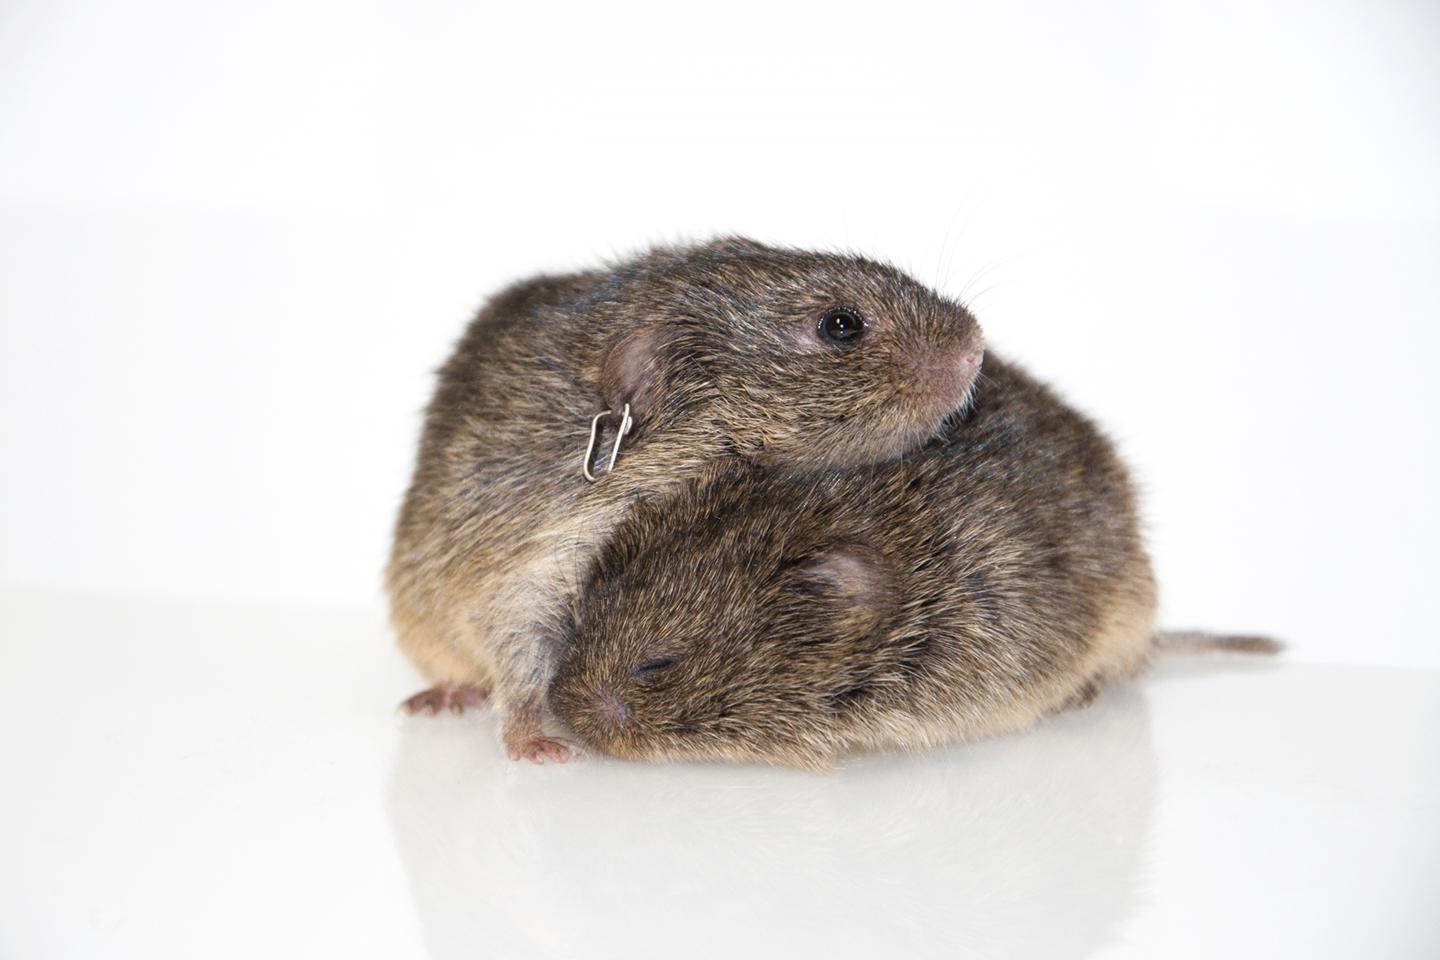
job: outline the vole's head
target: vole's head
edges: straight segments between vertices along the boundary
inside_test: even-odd
[[[736,451],[756,461],[777,466],[852,466],[885,460],[916,448],[939,429],[946,417],[965,406],[983,360],[983,339],[978,323],[965,308],[940,296],[891,267],[859,257],[775,249],[737,238],[641,260],[615,298],[645,319],[609,349],[603,374],[606,397],[616,410],[629,401],[643,417],[648,408],[680,402],[721,430]]]
[[[904,627],[908,572],[877,543],[834,538],[844,524],[828,522],[823,504],[802,525],[791,526],[765,506],[769,487],[741,484],[712,490],[704,499],[656,509],[629,524],[606,549],[578,603],[573,636],[550,694],[553,707],[579,738],[600,751],[631,759],[683,758],[748,760],[821,767],[913,700],[916,636]]]

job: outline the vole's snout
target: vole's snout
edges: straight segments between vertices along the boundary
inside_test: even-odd
[[[954,406],[964,397],[974,382],[983,359],[983,347],[970,345],[918,350],[911,355],[909,364],[916,382],[924,393],[934,397],[945,407]]]
[[[959,391],[962,395],[970,386],[977,374],[983,360],[983,349],[978,347],[960,349],[954,361],[954,370],[952,376]]]
[[[613,730],[625,726],[630,722],[632,715],[629,705],[614,692],[602,687],[596,690],[596,719],[603,725]]]

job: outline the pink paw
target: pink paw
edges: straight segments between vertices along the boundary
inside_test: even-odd
[[[542,764],[548,759],[558,763],[564,763],[579,750],[574,745],[562,740],[541,736],[534,736],[507,746],[507,753],[512,760],[528,759],[537,764]]]
[[[477,708],[484,704],[488,696],[488,691],[481,687],[470,685],[449,686],[441,684],[413,695],[402,703],[401,707],[407,714],[414,715],[420,713],[437,714],[445,708],[458,715],[463,714],[467,708]]]

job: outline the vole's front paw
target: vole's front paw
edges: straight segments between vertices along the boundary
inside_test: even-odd
[[[481,707],[486,701],[489,693],[485,688],[473,685],[454,685],[440,684],[409,697],[400,706],[408,714],[428,713],[433,716],[446,708],[456,714],[463,714],[466,709]]]
[[[507,753],[512,760],[528,759],[536,764],[543,764],[547,759],[559,763],[563,763],[580,752],[578,746],[563,740],[537,735],[513,742],[507,742]]]

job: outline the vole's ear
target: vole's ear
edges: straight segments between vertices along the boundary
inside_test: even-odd
[[[633,415],[640,419],[652,407],[663,387],[667,372],[671,336],[667,331],[654,327],[645,327],[628,335],[611,348],[605,359],[602,371],[602,390],[610,409],[618,412],[627,403],[631,405]]]
[[[868,620],[878,620],[893,604],[896,585],[887,560],[868,548],[847,544],[823,548],[795,566],[790,587],[793,592],[823,597],[839,605],[847,612]]]

